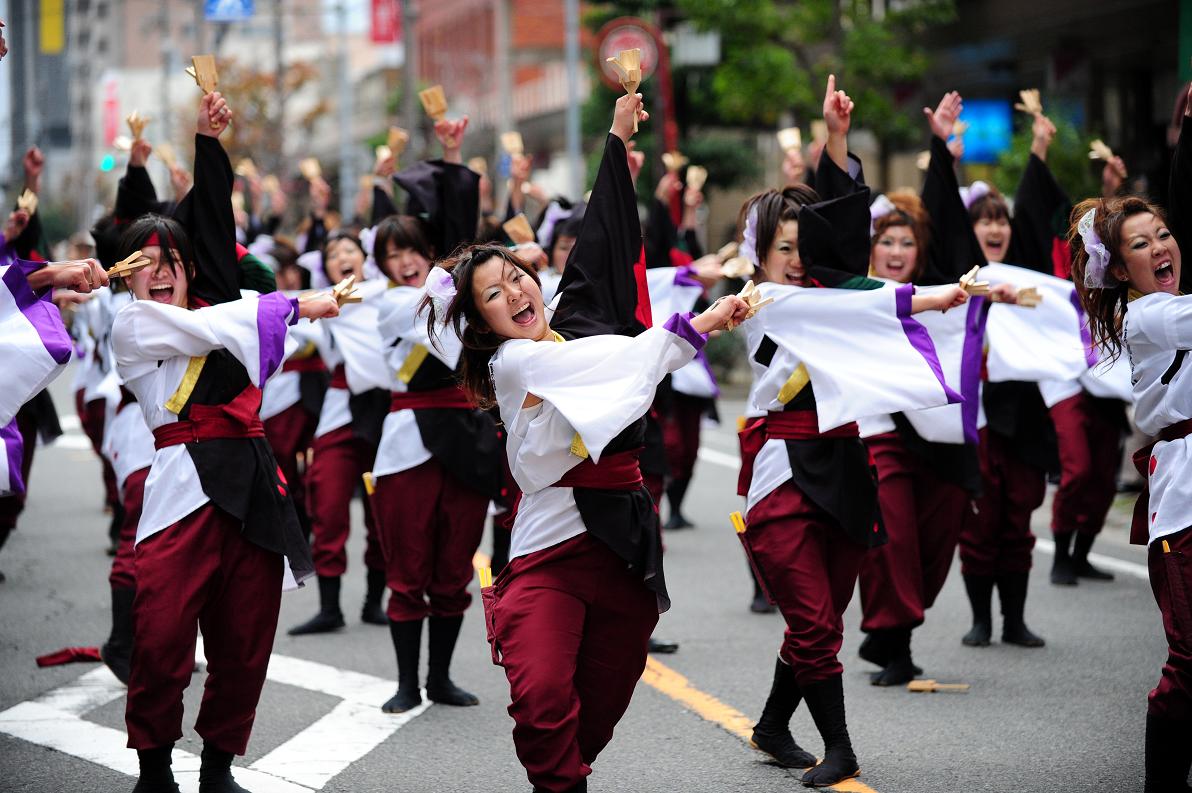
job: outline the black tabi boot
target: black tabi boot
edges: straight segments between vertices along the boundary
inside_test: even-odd
[[[367,590],[361,614],[362,623],[386,626],[389,622],[386,612],[382,609],[381,604],[386,585],[386,576],[384,570],[367,569]]]
[[[1145,753],[1145,780],[1144,793],[1186,793],[1192,790],[1188,783],[1189,772],[1192,767],[1192,722],[1179,722],[1148,714],[1146,722]]]
[[[587,780],[585,777],[573,786],[566,789],[563,793],[586,793],[588,789],[587,784]],[[547,789],[535,786],[533,789],[533,793],[552,793]]]
[[[976,647],[989,646],[992,638],[992,614],[991,607],[994,578],[989,576],[963,575],[964,583],[973,614],[973,626],[962,638],[962,643],[967,646]]]
[[[131,655],[134,635],[133,606],[136,588],[113,588],[111,592],[112,624],[109,638],[100,649],[101,658],[121,683],[128,685]]]
[[[788,768],[810,768],[816,764],[815,756],[801,748],[795,741],[789,729],[789,722],[802,697],[792,668],[779,658],[776,662],[772,687],[761,716],[753,731],[751,742],[755,748],[771,756],[778,765]]]
[[[838,675],[801,687],[804,699],[825,744],[824,757],[820,764],[807,771],[802,778],[803,785],[814,787],[826,787],[860,775],[860,771],[851,743],[846,724],[842,676]]]
[[[427,696],[434,703],[458,706],[473,706],[479,704],[478,697],[456,686],[450,679],[450,665],[463,619],[461,615],[453,617],[440,617],[430,616],[429,621]]]
[[[169,745],[145,750],[137,750],[140,770],[138,780],[133,789],[133,793],[178,793],[179,789],[174,780],[171,767],[173,743]]]
[[[690,482],[690,479],[672,479],[665,489],[670,509],[670,515],[664,529],[669,531],[691,528],[695,526],[682,515],[681,506]]]
[[[1077,575],[1070,549],[1074,532],[1054,532],[1055,552],[1050,578],[1051,584],[1059,586],[1074,586],[1078,584]]]
[[[419,662],[423,619],[404,621],[390,621],[389,626],[398,669],[398,689],[394,696],[381,707],[385,713],[401,713],[412,709],[422,704],[422,697],[419,685]]]
[[[900,686],[910,682],[923,671],[913,663],[911,651],[911,643],[912,629],[908,628],[890,629],[890,653],[888,662],[881,672],[871,675],[871,684],[878,686]]]
[[[0,549],[3,548],[12,530],[10,527],[0,527]],[[4,574],[0,571],[0,583],[2,583],[6,580]]]
[[[341,578],[337,576],[324,577],[319,575],[318,582],[320,601],[320,611],[309,620],[289,629],[288,634],[294,636],[331,632],[343,628],[345,624],[344,617],[340,607],[340,598]]]
[[[199,774],[199,793],[249,793],[246,789],[240,786],[234,779],[231,772],[231,765],[234,753],[221,751],[205,742],[201,754],[201,764]]]
[[[767,614],[774,613],[778,608],[769,601],[764,592],[751,565],[749,567],[751,579],[753,583],[753,597],[750,606],[750,611],[757,614]]]
[[[1045,640],[1029,630],[1024,621],[1024,615],[1029,573],[1004,574],[997,577],[997,583],[1003,620],[1002,642],[1030,648],[1045,647]]]
[[[1101,581],[1113,581],[1115,575],[1095,567],[1088,561],[1088,555],[1096,538],[1096,534],[1077,533],[1075,539],[1075,547],[1072,559],[1075,575],[1082,578]]]
[[[675,654],[679,649],[679,643],[673,640],[661,639],[651,636],[648,645],[648,652],[655,654]]]

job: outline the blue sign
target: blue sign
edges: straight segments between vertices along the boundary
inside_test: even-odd
[[[966,99],[961,118],[970,125],[964,137],[965,149],[963,161],[969,163],[995,163],[1000,153],[1010,148],[1012,133],[1012,107],[1008,100]]]
[[[221,22],[242,21],[251,19],[254,13],[254,0],[204,0],[204,13],[206,21]]]

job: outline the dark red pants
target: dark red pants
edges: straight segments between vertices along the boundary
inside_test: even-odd
[[[817,506],[790,480],[759,501],[749,512],[745,537],[765,586],[788,624],[779,656],[793,668],[800,686],[842,674],[843,668],[837,658],[843,639],[843,614],[851,598],[866,551],[864,547],[848,539],[837,522]]]
[[[1162,620],[1169,647],[1168,659],[1163,668],[1159,683],[1149,696],[1148,713],[1171,720],[1192,721],[1192,527],[1173,535],[1168,536],[1151,544],[1148,553],[1148,564],[1152,590],[1162,616]],[[1165,553],[1162,540],[1166,540],[1170,551]]]
[[[512,701],[508,710],[515,722],[513,736],[516,752],[536,790],[566,791],[591,773],[591,764],[611,739],[615,727],[626,710],[645,665],[649,638],[658,618],[656,597],[627,565],[606,546],[586,533],[552,547],[511,560],[497,581],[490,613],[492,636],[509,680]]]
[[[313,416],[298,403],[263,421],[267,440],[273,450],[284,478],[289,487],[291,495],[296,504],[305,505],[306,490],[299,462],[299,457],[304,458],[313,441],[313,433],[317,426],[317,417]]]
[[[182,738],[183,695],[193,672],[197,628],[203,633],[208,674],[195,730],[207,742],[221,750],[241,755],[245,752],[265,678],[278,619],[284,562],[281,556],[245,541],[238,520],[209,503],[171,526],[141,542],[136,548],[137,591],[134,606],[135,638],[127,700],[126,721],[129,748],[146,749],[170,744]]]
[[[1101,530],[1116,493],[1116,480],[1120,459],[1121,428],[1097,408],[1093,398],[1083,392],[1053,406],[1049,411],[1056,430],[1061,471],[1060,483],[1052,503],[1052,532],[1076,532],[1095,535]]]
[[[135,562],[135,539],[143,506],[144,484],[151,469],[147,467],[127,475],[122,492],[124,512],[118,541],[117,552],[113,560],[109,578],[111,589],[127,589],[136,587]]]
[[[1035,537],[1030,528],[1031,513],[1042,504],[1045,494],[1045,472],[1014,457],[1011,441],[983,428],[980,437],[980,462],[983,484],[983,495],[977,501],[977,513],[966,520],[960,536],[960,554],[963,575],[982,576],[1028,572],[1031,568]]]
[[[26,491],[0,498],[0,532],[7,532],[15,529],[18,518],[24,508],[30,483],[30,472],[37,441],[37,424],[30,410],[22,409],[16,415],[17,426],[22,438],[22,449],[21,472]]]
[[[963,488],[941,479],[904,445],[896,432],[867,439],[866,443],[875,461],[879,479],[878,497],[888,543],[867,553],[860,574],[860,590],[863,615],[862,631],[917,627],[923,623],[925,610],[932,606],[944,584],[950,569],[966,514],[971,512],[971,498]]]
[[[463,615],[473,599],[468,589],[473,574],[472,559],[482,539],[489,498],[466,485],[433,458],[415,467],[378,478],[372,500],[377,517],[379,538],[385,564],[387,584],[391,591],[387,613],[392,621],[418,620],[430,615],[447,617]]]
[[[349,533],[351,500],[365,473],[372,468],[377,449],[367,442],[354,436],[350,426],[344,426],[313,440],[312,464],[306,476],[307,508],[312,528],[312,554],[317,574],[324,577],[342,576],[347,568],[346,545]],[[366,534],[365,564],[368,569],[384,570],[385,564],[378,540],[370,500],[365,498],[363,503]]]
[[[77,390],[75,394],[75,404],[81,427],[88,438],[94,452],[102,463],[105,492],[105,504],[115,506],[120,500],[114,469],[102,452],[106,414],[106,399],[98,399],[83,403],[83,390]]]
[[[691,480],[697,459],[700,442],[701,424],[707,402],[703,399],[689,396],[675,392],[673,396],[672,411],[662,422],[666,452],[672,479]]]

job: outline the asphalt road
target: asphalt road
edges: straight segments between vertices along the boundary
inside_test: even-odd
[[[972,684],[967,694],[915,694],[868,685],[869,666],[855,655],[860,638],[857,597],[846,614],[845,681],[850,729],[864,773],[853,790],[907,793],[938,791],[1141,791],[1145,702],[1166,654],[1161,625],[1145,576],[1144,551],[1126,544],[1127,501],[1121,499],[1096,551],[1128,563],[1115,582],[1058,590],[1046,581],[1051,556],[1037,548],[1027,613],[1029,625],[1048,640],[1046,649],[965,648],[958,641],[969,625],[969,611],[957,569],[915,640],[916,659],[931,679]],[[399,793],[420,791],[518,791],[530,788],[513,753],[505,678],[489,661],[477,599],[465,622],[453,677],[482,699],[478,708],[431,707],[399,726],[375,715],[388,688],[353,671],[392,682],[396,669],[386,630],[358,622],[364,586],[360,532],[355,531],[343,591],[349,626],[338,634],[290,639],[283,629],[314,613],[317,597],[314,587],[285,595],[271,675],[292,676],[266,685],[248,755],[238,765],[262,764],[290,778],[316,781],[276,789]],[[0,791],[130,791],[134,779],[114,768],[136,768],[133,752],[119,749],[113,730],[123,730],[123,698],[95,663],[37,669],[34,657],[66,646],[99,645],[109,629],[106,541],[99,467],[72,419],[60,443],[37,451],[28,510],[0,557],[0,593]],[[593,791],[786,791],[798,788],[798,774],[774,767],[729,730],[761,712],[783,626],[779,616],[749,614],[750,585],[743,556],[726,516],[742,506],[735,494],[735,440],[730,426],[705,433],[705,450],[686,508],[699,527],[667,535],[667,567],[674,607],[661,621],[658,634],[682,642],[679,654],[660,657],[649,684],[640,684],[632,706],[589,781]],[[39,707],[90,681],[102,692],[78,719]],[[187,692],[187,734],[178,749],[197,754],[201,743],[191,730],[201,691],[200,672]],[[792,724],[797,738],[813,752],[823,748],[808,714],[800,708]],[[72,418],[68,373],[53,386],[59,407]],[[1036,514],[1036,531],[1047,538],[1047,508]],[[353,687],[359,703],[340,702],[339,687]],[[738,402],[721,405],[728,425],[739,411]],[[332,771],[287,770],[305,763]],[[326,716],[333,730],[310,727]],[[258,793],[271,786],[244,784]]]

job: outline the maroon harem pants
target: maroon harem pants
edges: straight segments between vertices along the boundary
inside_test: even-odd
[[[701,424],[707,401],[675,392],[673,396],[672,411],[663,421],[664,440],[671,478],[681,480],[688,480],[692,478],[699,450]]]
[[[1149,695],[1148,713],[1171,720],[1192,721],[1192,527],[1164,537],[1150,544],[1148,552],[1148,563],[1152,590],[1162,616],[1162,620],[1169,647],[1169,654],[1157,686]],[[1170,551],[1165,552],[1163,546],[1164,539]]]
[[[313,433],[317,426],[318,416],[313,416],[298,403],[263,421],[266,437],[273,451],[295,504],[305,505],[306,491],[305,483],[299,469],[298,456],[305,456],[313,441]]]
[[[1061,472],[1060,483],[1052,503],[1052,532],[1076,532],[1095,535],[1101,530],[1116,493],[1116,480],[1119,464],[1121,428],[1100,410],[1091,396],[1083,392],[1052,406],[1050,412],[1056,431]]]
[[[124,510],[116,554],[113,560],[109,577],[110,586],[114,589],[127,589],[136,587],[135,562],[135,541],[138,525],[143,507],[144,485],[150,470],[148,466],[126,476],[122,491],[122,499]]]
[[[84,390],[80,389],[75,392],[75,406],[81,427],[88,438],[94,452],[101,462],[105,493],[105,504],[113,506],[120,501],[115,472],[111,464],[102,453],[102,449],[106,419],[106,399],[97,399],[87,402],[83,401]]]
[[[365,473],[371,469],[376,455],[376,448],[363,439],[355,437],[349,424],[314,439],[311,465],[306,476],[307,508],[312,528],[312,554],[317,574],[322,577],[342,576],[347,568],[346,545],[349,533],[351,500]],[[366,533],[365,564],[368,569],[381,570],[386,566],[378,541],[370,499],[365,498],[363,503]]]
[[[569,790],[591,773],[591,764],[611,739],[615,727],[628,706],[635,687],[645,667],[649,638],[658,618],[656,597],[626,563],[601,542],[585,533],[549,548],[512,559],[495,583],[488,618],[495,659],[498,653],[510,684],[511,700],[508,710],[514,721],[513,737],[516,751],[534,788],[554,792]]]
[[[980,462],[983,484],[983,495],[977,501],[977,514],[966,519],[960,538],[960,554],[963,575],[986,576],[1028,572],[1032,565],[1032,551],[1036,540],[1029,525],[1032,512],[1042,504],[1045,494],[1045,472],[1021,461],[1012,452],[1012,442],[983,428],[980,434]]]
[[[924,622],[924,612],[932,606],[947,578],[967,512],[971,513],[970,496],[963,488],[941,479],[918,457],[906,448],[897,433],[888,433],[865,439],[875,463],[879,478],[878,497],[884,526],[888,536],[887,544],[871,550],[866,556],[860,572],[860,591],[863,614],[862,631],[917,627]]]
[[[203,633],[208,675],[195,729],[204,741],[223,751],[244,755],[264,682],[277,624],[283,575],[283,557],[246,541],[235,518],[209,503],[172,525],[136,545],[137,592],[134,604],[135,638],[126,710],[129,749],[146,749],[171,744],[182,737],[183,695],[193,672],[197,629]]]
[[[843,614],[851,598],[867,548],[847,538],[836,521],[811,501],[792,481],[788,480],[762,499],[749,511],[745,538],[764,584],[787,624],[779,656],[793,668],[799,685],[806,685],[842,674],[843,668],[837,658],[843,639]]]
[[[463,615],[473,599],[467,589],[473,576],[472,559],[482,539],[489,498],[465,484],[433,458],[413,468],[378,478],[372,498],[390,595],[387,612],[392,621],[419,620],[429,615],[447,617]]]

